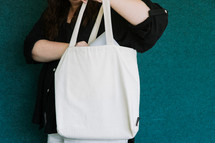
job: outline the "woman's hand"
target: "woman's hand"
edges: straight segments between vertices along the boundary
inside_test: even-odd
[[[85,41],[81,41],[75,44],[77,45],[74,46],[80,47],[84,46],[82,47],[86,46],[89,46]]]
[[[93,0],[91,1],[95,1],[101,3],[102,3],[102,0]],[[86,3],[88,1],[86,0],[82,0],[83,3]]]
[[[148,11],[151,9],[141,0],[109,0],[110,2],[111,8],[112,8],[125,19],[133,25],[137,25],[147,19],[149,16]],[[104,0],[89,0],[91,1],[95,1],[100,3]],[[80,0],[85,3],[88,1],[86,0]]]

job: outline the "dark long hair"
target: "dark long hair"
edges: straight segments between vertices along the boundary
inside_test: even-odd
[[[59,28],[65,19],[65,18],[67,19],[68,14],[71,4],[69,1],[70,0],[47,0],[48,4],[48,6],[45,11],[43,15],[44,20],[45,24],[45,33],[46,37],[50,40],[54,40],[54,39],[58,34]],[[89,0],[87,6],[87,7],[83,16],[83,26],[87,26],[85,25],[89,22],[88,21],[96,17],[97,13],[97,9],[99,5],[99,3]],[[76,11],[73,17],[73,19],[76,19],[79,11],[80,10],[80,6]]]

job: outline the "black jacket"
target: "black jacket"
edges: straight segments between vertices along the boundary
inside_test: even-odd
[[[40,125],[40,129],[45,127],[44,132],[48,134],[53,133],[57,133],[56,128],[55,108],[54,87],[54,73],[59,61],[59,60],[54,61],[45,63],[38,62],[33,60],[31,52],[35,43],[41,39],[48,39],[45,36],[44,29],[43,13],[39,19],[35,24],[33,28],[27,36],[24,42],[24,54],[27,64],[37,64],[41,63],[43,66],[39,76],[37,98],[34,112],[32,122]],[[166,27],[168,22],[168,14],[164,9],[160,9],[159,5],[155,4],[148,0],[144,0],[151,10],[149,12],[149,16],[146,20],[139,24],[135,26],[132,25],[128,22],[116,12],[112,8],[111,10],[113,31],[114,39],[122,46],[130,47],[134,48],[137,52],[142,53],[148,50],[153,47],[162,34]],[[63,42],[69,43],[72,32],[74,27],[75,21],[70,24],[66,23],[67,19],[65,17],[64,23],[60,27],[58,36],[56,37],[54,41]],[[91,32],[95,20],[93,20],[88,23],[86,27],[81,26],[80,29],[77,42],[80,41],[88,41],[89,36]],[[98,36],[104,32],[104,22],[102,18],[102,22],[99,31]],[[134,142],[134,138],[133,140],[129,140],[130,143]]]

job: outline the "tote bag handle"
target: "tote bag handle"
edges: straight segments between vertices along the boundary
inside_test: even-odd
[[[105,30],[106,32],[105,31],[106,37],[106,44],[108,45],[112,45],[114,44],[112,27],[111,20],[110,1],[108,0],[103,0],[103,4],[102,5],[104,13]],[[79,30],[82,18],[87,4],[83,3],[82,4],[82,5],[76,22],[73,33],[71,37],[70,43],[69,47],[74,47],[76,43]]]
[[[95,23],[89,38],[88,43],[88,44],[92,44],[90,43],[94,41],[95,40],[96,40],[99,29],[101,23],[103,12],[103,8],[101,5],[99,12]]]

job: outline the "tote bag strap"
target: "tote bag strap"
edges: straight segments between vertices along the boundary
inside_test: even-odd
[[[90,36],[88,41],[88,45],[89,44],[95,40],[97,36],[101,22],[103,13],[103,8],[101,5],[99,12],[95,23]]]
[[[102,5],[104,13],[105,29],[106,33],[105,31],[106,37],[106,44],[108,45],[112,45],[114,44],[112,28],[111,20],[110,1],[108,0],[103,0],[103,4]],[[82,18],[87,4],[83,3],[82,4],[82,5],[76,22],[73,33],[71,37],[70,43],[69,47],[74,47],[76,43],[79,30]]]
[[[80,9],[78,17],[73,31],[71,38],[69,47],[75,46],[77,39],[78,34],[81,22],[84,12],[86,8],[86,5],[88,4],[82,3],[81,9]]]
[[[103,0],[103,5],[102,3],[104,14],[105,29],[106,39],[106,44],[109,45],[114,45],[114,41],[112,27],[111,15],[111,11],[110,0]]]

